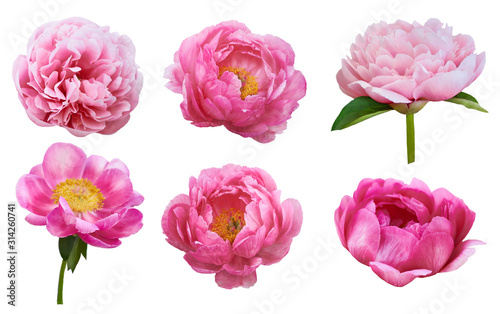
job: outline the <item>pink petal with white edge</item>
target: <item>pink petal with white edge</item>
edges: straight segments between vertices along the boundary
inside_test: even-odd
[[[46,181],[42,178],[31,174],[21,176],[16,186],[16,196],[20,206],[39,216],[46,216],[57,206],[51,198],[52,194],[52,190],[47,185]]]
[[[73,214],[70,208],[65,199],[61,197],[59,201],[59,206],[50,213],[47,217],[47,229],[51,234],[60,238],[69,236],[74,234],[78,231],[75,225],[77,218]]]
[[[121,206],[127,202],[132,198],[133,194],[133,189],[132,184],[127,174],[122,171],[118,169],[108,169],[103,172],[95,182],[95,186],[100,189],[100,193],[101,192],[105,199],[103,203],[103,207],[108,208],[115,208]]]
[[[383,280],[392,285],[398,287],[402,287],[406,285],[412,281],[416,278],[426,276],[432,273],[432,271],[427,269],[416,269],[404,272],[401,272],[389,265],[383,263],[377,262],[370,262],[370,266],[373,271]]]
[[[375,260],[379,246],[380,238],[380,228],[378,220],[375,214],[363,208],[354,215],[346,230],[346,236],[348,249],[353,256],[360,262],[366,265],[371,261]]]
[[[75,145],[63,143],[55,143],[49,147],[44,157],[42,165],[45,178],[48,184],[51,189],[55,188],[60,182],[64,182],[66,179],[73,178],[81,178],[83,173],[87,157],[83,151]]]
[[[129,170],[127,166],[120,160],[115,158],[116,159],[111,160],[106,166],[104,170],[113,169],[118,169],[122,171],[127,174],[128,177],[130,175]]]
[[[457,245],[452,253],[448,262],[446,266],[439,271],[442,272],[447,272],[455,270],[462,266],[468,259],[471,256],[475,253],[475,249],[470,246],[477,245],[483,245],[487,244],[478,240],[467,240]]]
[[[230,274],[225,271],[216,272],[215,279],[216,282],[219,287],[227,289],[231,289],[239,287],[250,288],[256,283],[257,279],[256,272],[254,272],[246,276],[239,276]]]

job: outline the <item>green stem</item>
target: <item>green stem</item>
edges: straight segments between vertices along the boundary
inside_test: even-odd
[[[62,260],[62,262],[59,277],[58,291],[57,298],[57,304],[63,304],[63,288],[64,276],[66,265],[66,261],[64,260]]]
[[[414,115],[412,114],[407,114],[406,117],[406,124],[407,146],[407,156],[408,164],[413,163],[415,160],[415,138],[414,119]]]

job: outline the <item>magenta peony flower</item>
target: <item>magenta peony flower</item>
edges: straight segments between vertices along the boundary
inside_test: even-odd
[[[445,26],[437,19],[430,19],[423,26],[416,22],[412,24],[399,20],[392,24],[381,22],[370,26],[363,36],[358,35],[355,42],[351,47],[351,58],[343,59],[342,68],[337,75],[337,80],[343,92],[352,97],[367,96],[380,103],[388,104],[401,113],[416,113],[429,101],[443,101],[454,97],[475,80],[483,70],[485,63],[485,56],[484,52],[478,55],[474,53],[475,48],[473,39],[469,36],[461,34],[453,36],[451,27]]]
[[[395,179],[363,179],[352,197],[345,195],[335,213],[335,220],[337,231],[343,246],[360,262],[368,266],[382,279],[392,285],[400,287],[409,283],[417,277],[426,277],[441,272],[453,271],[461,267],[476,250],[470,246],[484,244],[482,241],[472,240],[463,241],[473,224],[476,215],[462,201],[443,188],[431,192],[425,183],[415,178],[409,186]]]
[[[129,236],[139,231],[142,226],[142,213],[134,207],[143,203],[143,196],[134,190],[130,180],[128,168],[122,161],[115,159],[109,162],[99,156],[91,156],[87,158],[84,152],[79,148],[71,144],[57,143],[49,147],[42,163],[32,168],[29,174],[22,176],[18,182],[16,189],[16,193],[19,204],[31,212],[26,218],[29,223],[35,225],[46,225],[47,229],[52,235],[62,238],[72,235],[76,235],[87,244],[104,248],[114,248],[121,244],[120,238]]]
[[[264,171],[258,168],[249,168],[230,164],[220,168],[214,168],[203,170],[198,178],[190,178],[190,195],[181,194],[174,198],[167,206],[162,219],[162,227],[169,243],[179,249],[186,252],[184,258],[195,271],[202,273],[215,273],[216,283],[221,287],[229,289],[242,286],[247,288],[253,286],[257,280],[256,269],[261,265],[269,265],[279,262],[288,252],[293,238],[299,233],[302,222],[302,211],[299,202],[292,198],[280,203],[280,192],[272,178]]]
[[[294,69],[294,53],[290,45],[281,39],[271,35],[255,35],[244,24],[234,21],[230,21],[206,28],[200,33],[185,39],[174,57],[175,63],[166,69],[165,77],[171,81],[165,86],[177,93],[182,93],[184,98],[181,107],[184,118],[199,127],[219,126],[223,125],[230,131],[245,137],[251,137],[262,144],[273,141],[276,135],[286,129],[286,122],[298,105],[298,101],[306,95],[306,81],[301,72]]]
[[[61,21],[44,24],[37,29],[29,40],[27,55],[20,55],[14,63],[13,76],[20,99],[30,119],[39,126],[60,125],[76,136],[84,136],[92,133],[113,134],[125,125],[130,117],[130,113],[137,105],[140,91],[142,87],[142,74],[137,71],[138,66],[134,63],[135,49],[131,40],[126,36],[121,36],[116,33],[110,33],[108,27],[101,27],[85,19],[73,17]]]

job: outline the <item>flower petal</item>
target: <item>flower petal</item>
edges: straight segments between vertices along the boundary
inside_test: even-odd
[[[256,271],[250,274],[245,276],[240,276],[231,274],[223,270],[224,271],[217,272],[215,276],[215,280],[218,286],[222,288],[229,289],[240,287],[248,288],[253,286],[257,280]]]
[[[346,230],[347,247],[351,254],[360,262],[367,265],[371,261],[375,260],[381,236],[380,233],[381,232],[378,220],[375,214],[363,208],[355,213]]]
[[[22,175],[16,186],[16,196],[20,206],[39,216],[46,216],[57,206],[51,198],[52,194],[52,190],[48,186],[45,179],[32,174]]]
[[[369,264],[371,268],[381,279],[394,286],[398,287],[402,287],[406,285],[418,277],[423,277],[428,275],[432,273],[432,271],[427,269],[415,269],[404,272],[401,272],[393,267],[389,265],[383,263],[377,262],[370,262]]]
[[[42,165],[45,179],[51,189],[55,188],[60,182],[63,182],[67,179],[72,178],[81,178],[83,173],[87,158],[83,150],[72,144],[60,143],[55,143],[49,147],[44,157]]]
[[[483,245],[487,243],[477,240],[468,240],[463,242],[456,246],[451,255],[448,261],[446,266],[441,269],[440,272],[447,272],[455,270],[462,266],[468,259],[471,256],[475,253],[475,249],[470,246],[477,245]]]
[[[132,184],[127,174],[122,171],[118,169],[108,169],[103,172],[98,178],[95,182],[95,186],[100,189],[100,193],[101,192],[105,199],[103,203],[103,207],[108,208],[116,208],[123,205],[131,199],[133,195],[133,189]]]

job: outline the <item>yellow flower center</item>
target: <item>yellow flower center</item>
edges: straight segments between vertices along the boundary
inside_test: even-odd
[[[256,77],[247,72],[245,68],[225,67],[226,66],[219,68],[219,77],[225,72],[229,71],[235,74],[242,83],[240,90],[241,94],[241,99],[244,100],[247,96],[252,95],[256,95],[258,91],[258,83]]]
[[[66,200],[73,212],[79,212],[81,213],[91,211],[97,211],[103,207],[103,202],[105,199],[99,189],[88,179],[80,178],[82,179],[68,179],[58,184],[54,190],[51,198],[55,204],[59,204],[59,198],[62,197]]]
[[[224,209],[213,219],[210,230],[216,233],[225,240],[229,240],[232,245],[236,237],[243,227],[245,226],[244,213],[236,209],[232,208],[228,210]]]

